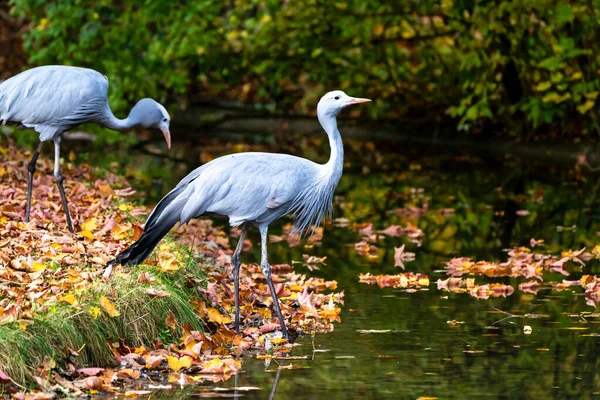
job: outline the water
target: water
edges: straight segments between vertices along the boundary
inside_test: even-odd
[[[507,157],[504,161],[484,160],[468,155],[397,152],[367,143],[349,143],[345,172],[337,192],[335,216],[362,223],[372,223],[377,230],[393,224],[414,224],[426,233],[422,247],[403,238],[388,238],[377,243],[381,256],[372,262],[358,255],[353,245],[362,238],[354,229],[326,227],[322,245],[307,250],[301,246],[291,248],[284,242],[269,245],[271,263],[290,263],[306,254],[327,256],[326,265],[313,272],[298,264],[295,270],[338,281],[338,289],[345,291],[345,305],[334,333],[301,337],[292,355],[306,358],[271,362],[269,366],[250,355],[243,361],[244,372],[227,381],[184,390],[180,396],[216,396],[267,399],[275,388],[275,398],[337,399],[390,398],[594,398],[600,396],[599,318],[581,296],[570,292],[541,291],[536,295],[516,291],[506,298],[478,300],[468,295],[438,291],[435,280],[445,279],[444,262],[462,256],[480,260],[506,260],[505,249],[518,245],[528,246],[531,238],[546,240],[543,252],[557,253],[600,243],[600,222],[597,197],[599,177],[580,172]],[[405,263],[407,271],[427,274],[432,282],[428,289],[413,292],[358,283],[358,273],[391,274],[403,272],[394,266],[394,248],[403,245],[417,256],[415,261]],[[314,159],[324,159],[327,148],[298,145],[287,151]],[[427,202],[426,215],[402,217],[388,211],[406,206],[422,207]],[[571,279],[598,272],[599,262],[592,260],[582,269],[571,267]],[[524,279],[494,279],[478,276],[477,283],[500,282],[517,287]],[[257,261],[260,249],[254,245],[252,253],[244,256],[243,262]],[[559,282],[563,277],[552,273],[544,278]],[[216,148],[211,155],[229,152],[231,148]],[[448,208],[455,210],[449,217],[437,211]],[[273,227],[272,233],[278,233],[283,222]],[[237,150],[254,147],[248,143]],[[234,392],[235,386],[249,388]],[[250,238],[257,241],[256,232]]]

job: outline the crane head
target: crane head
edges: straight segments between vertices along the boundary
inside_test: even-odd
[[[358,104],[371,101],[370,99],[362,98],[357,98],[349,96],[342,91],[336,90],[337,91],[332,91],[324,95],[320,100],[317,109],[319,115],[326,115],[335,116],[343,109],[350,105],[354,104]]]
[[[145,128],[153,128],[161,130],[165,138],[168,148],[171,148],[171,139],[169,127],[170,121],[170,117],[164,106],[154,100],[149,98],[146,98],[139,101],[132,109],[128,118],[132,119]]]

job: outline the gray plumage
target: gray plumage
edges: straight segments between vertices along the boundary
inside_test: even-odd
[[[110,129],[122,131],[138,126],[161,129],[169,147],[171,142],[169,128],[170,116],[162,105],[151,99],[142,99],[133,108],[127,118],[122,120],[115,117],[111,111],[107,98],[108,84],[107,77],[92,69],[66,66],[42,66],[25,71],[5,81],[0,84],[0,123],[5,124],[9,122],[19,123],[38,132],[40,141],[54,140],[55,146],[55,164],[54,173],[61,195],[69,229],[73,231],[62,183],[63,179],[60,170],[60,148],[61,134],[86,122],[96,122]],[[29,221],[31,198],[31,184],[35,170],[35,164],[41,150],[40,143],[29,165],[28,200],[25,220]]]
[[[266,153],[237,153],[217,158],[191,172],[168,194],[156,206],[147,220],[144,233],[137,242],[121,253],[110,263],[137,264],[149,256],[156,245],[177,222],[183,224],[193,219],[209,213],[228,217],[230,225],[243,227],[239,243],[243,242],[248,225],[257,226],[261,234],[262,254],[261,265],[274,298],[274,306],[279,317],[283,333],[287,336],[285,325],[272,285],[270,268],[266,252],[266,238],[269,224],[288,213],[295,214],[294,229],[303,233],[319,223],[326,214],[331,212],[333,193],[342,175],[343,163],[343,146],[336,120],[337,113],[348,105],[370,100],[353,98],[340,91],[333,91],[322,97],[317,108],[319,121],[328,135],[332,154],[327,164],[318,164],[306,159],[290,155]],[[239,330],[238,282],[240,245],[232,257],[236,290],[236,312],[235,327]],[[110,275],[110,269],[105,276]]]

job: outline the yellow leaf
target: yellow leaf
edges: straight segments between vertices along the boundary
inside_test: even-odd
[[[83,223],[81,225],[82,230],[85,231],[91,232],[95,230],[97,227],[97,218],[93,217],[92,217],[90,218],[89,218]]]
[[[116,309],[115,305],[108,300],[105,296],[101,296],[99,302],[103,309],[107,312],[110,317],[116,317],[120,315],[120,314]]]
[[[160,252],[158,258],[158,265],[161,271],[165,272],[170,271],[175,271],[181,268],[178,262],[177,263],[177,258],[174,254],[170,253],[166,253]]]
[[[0,167],[0,176],[1,176],[5,175],[6,171],[7,170],[3,167]]]
[[[579,71],[578,71],[574,73],[569,77],[569,80],[577,80],[582,78],[583,77],[581,72]]]
[[[77,233],[82,236],[91,240],[94,237],[92,233],[88,231],[81,231]]]
[[[600,259],[600,245],[597,245],[593,248],[592,253],[597,259]]]
[[[46,266],[42,263],[35,261],[31,263],[31,265],[34,272],[41,272],[45,270],[46,268]]]
[[[578,106],[577,105],[577,109],[581,114],[585,114],[588,111],[594,106],[595,102],[594,100],[587,100],[585,103]]]
[[[42,18],[40,21],[39,25],[37,27],[38,30],[43,30],[47,27],[48,23],[49,22],[47,18]]]
[[[72,305],[74,305],[76,301],[76,299],[74,295],[70,293],[67,293],[59,298],[60,301],[63,301],[68,303]]]
[[[545,81],[547,82],[542,82],[538,84],[538,85],[534,87],[534,90],[539,91],[544,91],[548,90],[551,86],[551,82]]]
[[[184,368],[188,368],[191,366],[192,362],[192,358],[188,356],[184,356],[179,359],[179,361],[180,365]]]
[[[272,17],[270,15],[266,15],[261,18],[260,23],[264,24],[272,21]]]
[[[182,368],[189,368],[191,365],[192,361],[191,357],[187,356],[184,356],[178,359],[177,357],[171,356],[167,356],[168,365],[171,370],[176,371],[177,371]]]
[[[215,322],[221,324],[226,324],[231,322],[231,317],[226,315],[221,314],[220,311],[214,308],[209,308],[208,311],[208,315],[209,321]]]

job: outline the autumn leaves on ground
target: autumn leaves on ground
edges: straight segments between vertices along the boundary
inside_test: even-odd
[[[226,234],[208,220],[197,220],[171,233],[144,264],[136,268],[115,267],[111,280],[105,281],[102,276],[105,263],[130,244],[142,231],[141,223],[150,210],[136,204],[136,194],[122,177],[85,165],[64,164],[65,183],[76,234],[68,233],[49,158],[40,158],[35,179],[30,224],[24,221],[29,153],[12,147],[0,148],[3,163],[0,167],[0,358],[0,386],[5,393],[21,398],[118,391],[133,396],[181,385],[225,379],[240,370],[242,362],[239,356],[251,350],[261,357],[280,357],[293,346],[283,340],[271,312],[272,299],[258,265],[243,265],[240,279],[242,331],[238,336],[232,329],[233,285],[230,276],[230,244]],[[287,264],[273,266],[278,294],[292,334],[332,331],[343,303],[343,293],[334,293],[336,282],[299,275]]]

